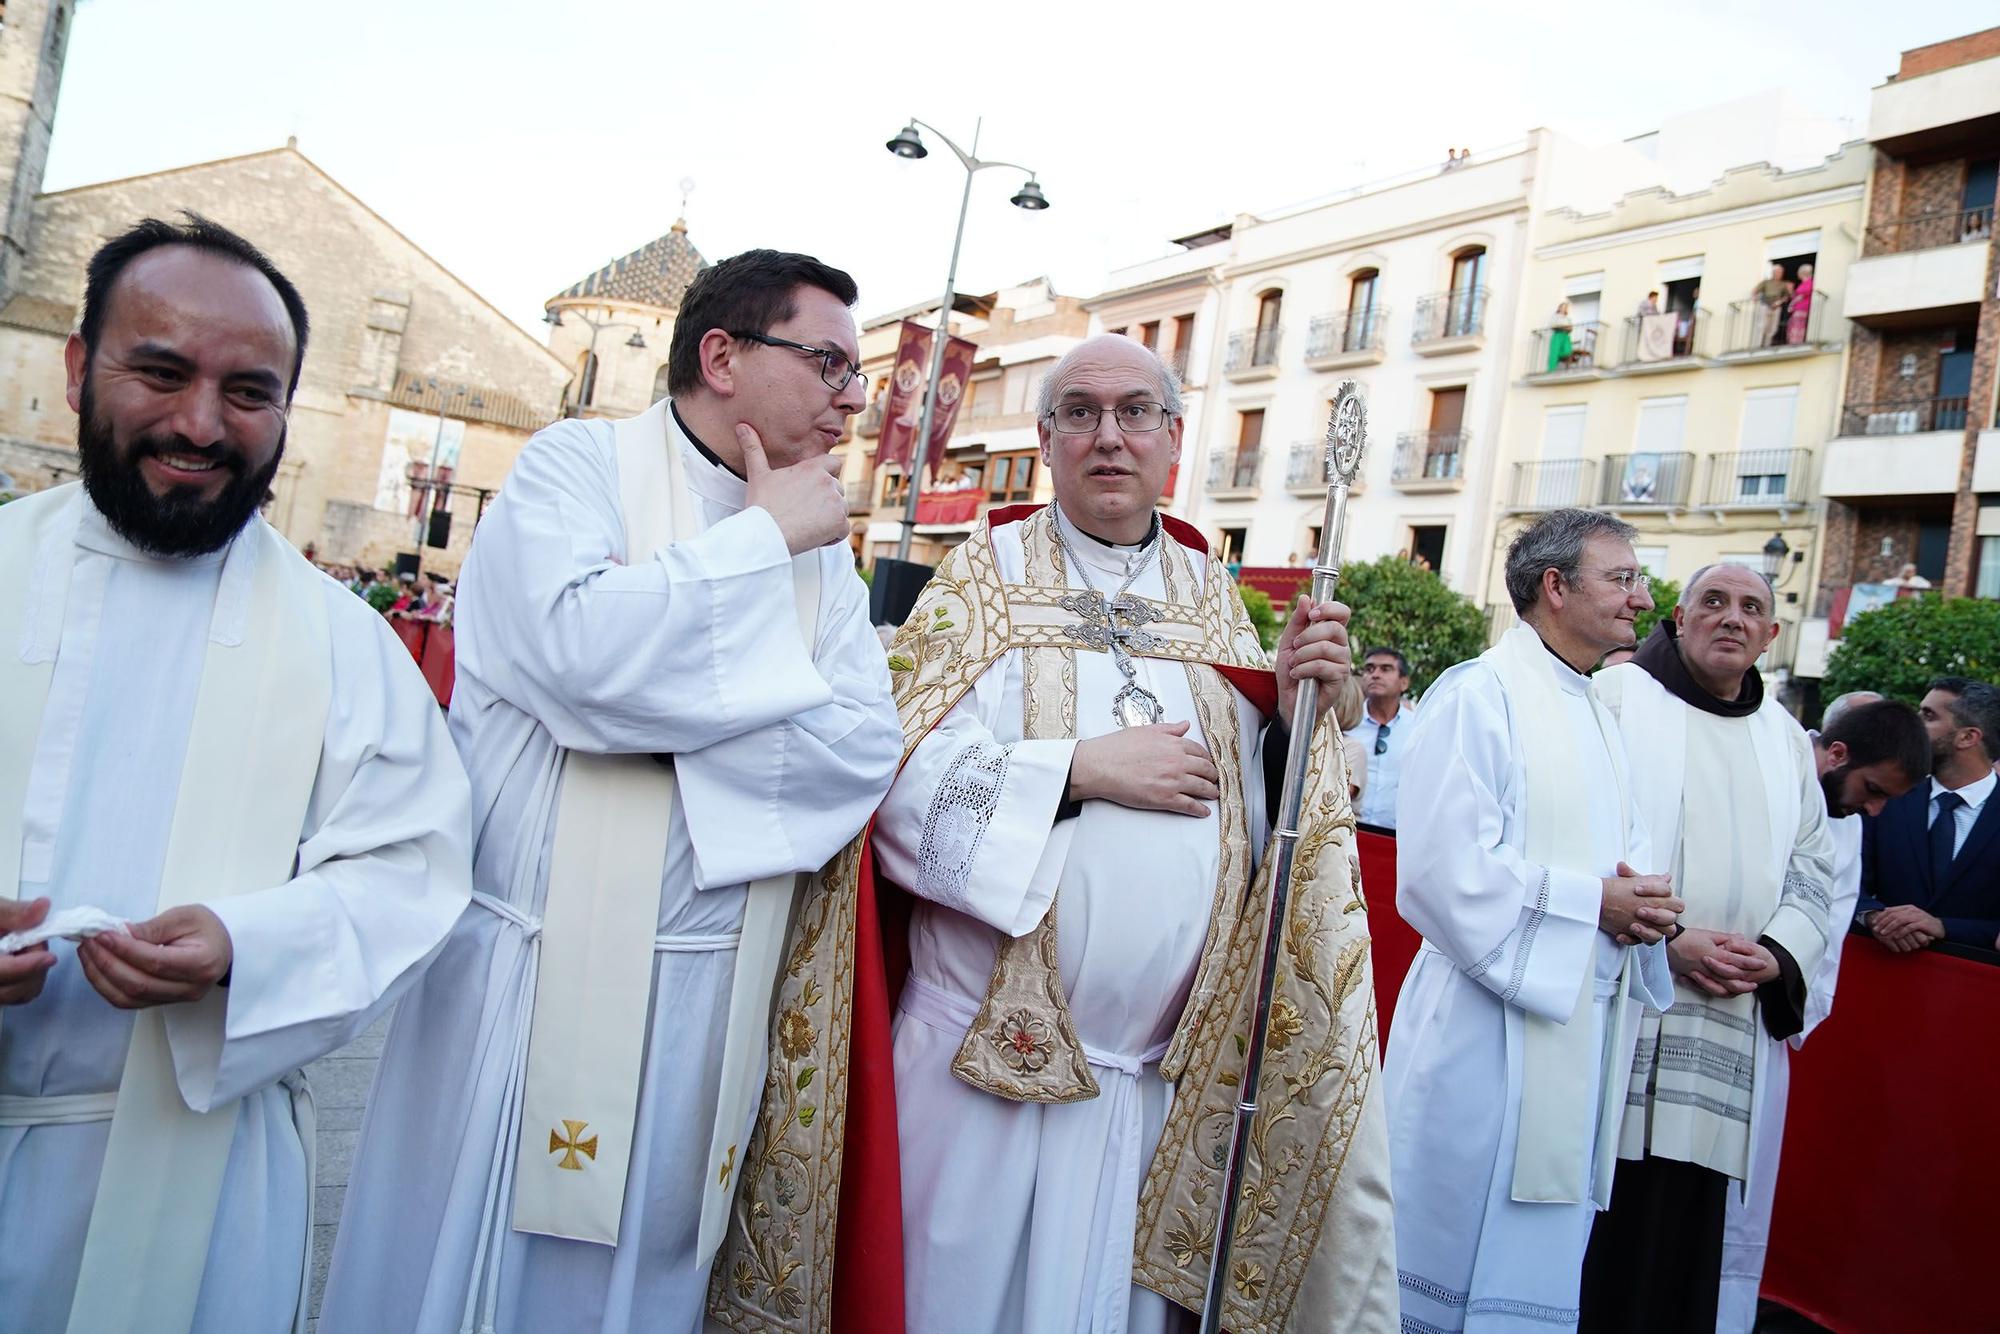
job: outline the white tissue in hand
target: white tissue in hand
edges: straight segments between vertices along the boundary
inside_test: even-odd
[[[126,920],[93,906],[77,906],[52,913],[39,926],[0,936],[0,954],[13,954],[55,938],[79,940],[126,927]]]

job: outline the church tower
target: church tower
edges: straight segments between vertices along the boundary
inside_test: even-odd
[[[4,200],[4,217],[0,217],[0,303],[14,295],[29,248],[34,201],[41,190],[75,0],[0,0],[0,200]]]

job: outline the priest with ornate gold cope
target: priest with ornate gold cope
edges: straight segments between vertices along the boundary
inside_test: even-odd
[[[893,999],[894,1143],[878,1158],[885,1123],[865,1068],[865,969],[849,1006],[839,974],[808,960],[783,977],[771,1090],[715,1281],[716,1314],[733,1328],[770,1328],[797,1311],[811,1330],[901,1298],[911,1334],[1192,1329],[1207,1275],[1270,890],[1258,873],[1299,680],[1337,685],[1349,669],[1344,606],[1302,601],[1285,628],[1273,672],[1227,571],[1192,528],[1155,510],[1181,443],[1182,405],[1173,373],[1136,341],[1108,334],[1075,347],[1043,383],[1037,417],[1056,503],[999,510],[944,561],[890,650],[906,758],[871,831],[836,862],[836,874],[909,890],[908,971]],[[1366,918],[1347,850],[1354,828],[1337,729],[1315,717],[1316,736],[1257,1128],[1230,1267],[1226,1324],[1235,1331],[1394,1329],[1396,1286]],[[883,1163],[901,1185],[901,1261],[855,1275],[848,1233],[875,1220],[852,1176],[862,1160]],[[788,1079],[847,1094],[803,1125],[782,1092]],[[860,1279],[902,1289],[861,1299]]]

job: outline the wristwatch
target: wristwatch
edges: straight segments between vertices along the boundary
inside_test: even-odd
[[[1665,941],[1670,942],[1676,939],[1685,929],[1684,924],[1677,918],[1672,924],[1670,929],[1664,936]]]

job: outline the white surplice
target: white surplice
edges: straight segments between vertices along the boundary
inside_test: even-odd
[[[1836,936],[1807,985],[1803,1032],[1790,1038],[1764,1070],[1756,1132],[1753,1142],[1750,1179],[1743,1192],[1731,1190],[1727,1198],[1721,1283],[1716,1334],[1752,1334],[1768,1245],[1789,1089],[1789,1051],[1797,1050],[1831,1011],[1846,932],[1855,912],[1860,890],[1861,816],[1854,815],[1826,821],[1834,852],[1830,921]]]
[[[1644,872],[1654,860],[1638,813],[1621,814],[1617,765],[1590,707],[1588,680],[1548,654],[1563,710],[1561,717],[1517,717],[1490,655],[1451,668],[1426,693],[1404,749],[1398,811],[1398,911],[1426,940],[1400,989],[1385,1065],[1404,1331],[1537,1331],[1576,1325],[1581,1265],[1596,1212],[1588,1197],[1578,1203],[1517,1202],[1513,1186],[1523,1093],[1524,1015],[1569,1022],[1581,990],[1592,987],[1593,1051],[1600,1050],[1627,949],[1598,928],[1603,886],[1622,856]],[[1568,813],[1590,832],[1588,867],[1544,867],[1527,862],[1522,732],[1529,728],[1561,728],[1590,794],[1589,808]],[[1664,948],[1636,948],[1638,988],[1656,1006],[1672,996]],[[1594,1146],[1586,1134],[1574,1145],[1579,1180],[1597,1176]],[[1603,1091],[1595,1071],[1588,1082],[1591,1106]]]
[[[457,1333],[497,1263],[497,1307],[479,1327],[514,1334],[697,1330],[709,1269],[696,1255],[700,1200],[746,883],[772,874],[817,870],[860,829],[888,784],[902,744],[883,652],[845,545],[824,548],[817,642],[804,644],[795,613],[790,554],[770,514],[744,505],[744,483],[675,435],[703,532],[627,566],[611,424],[562,421],[531,440],[480,527],[458,588],[453,732],[472,776],[477,900],[392,1026],[361,1138],[320,1321],[323,1334]],[[651,1018],[636,1126],[617,1247],[511,1231],[506,1172],[515,1150],[502,1122],[521,1096],[515,1078],[530,1016],[532,951],[545,897],[562,751],[673,754],[676,776],[657,930]],[[482,1233],[496,1236],[500,1254],[482,1253]]]
[[[307,1241],[309,1096],[295,1070],[351,1039],[400,994],[449,930],[470,893],[468,786],[434,699],[404,647],[362,599],[330,580],[321,580],[331,631],[332,703],[292,881],[211,902],[234,946],[223,1032],[197,1033],[170,1014],[167,1030],[181,1094],[196,1111],[241,1100],[192,1329],[199,1334],[272,1334],[295,1327]],[[154,916],[210,626],[235,622],[251,583],[236,571],[256,536],[249,528],[221,552],[193,559],[153,559],[131,546],[82,498],[60,648],[35,749],[23,822],[21,898],[51,897],[53,910],[89,904],[130,920]],[[109,1128],[105,1120],[0,1128],[0,1322],[20,1334],[60,1334],[65,1329]],[[88,984],[70,943],[51,943],[58,959],[39,998],[0,1017],[0,1094],[17,1097],[99,1094],[119,1088],[134,1016],[111,1006]]]
[[[1173,1095],[1157,1065],[1178,1022],[1200,960],[1220,866],[1219,819],[1134,809],[1101,800],[1085,801],[1080,814],[1058,822],[1075,742],[1115,731],[1110,701],[1123,682],[1108,652],[1077,651],[1077,739],[1023,740],[1022,652],[1009,649],[916,748],[881,809],[873,843],[887,878],[921,896],[910,928],[911,971],[893,1031],[903,1192],[908,1330],[913,1334],[1160,1331],[1193,1317],[1131,1281],[1136,1204]],[[1059,972],[1100,1094],[1085,1101],[1051,1105],[1012,1102],[961,1082],[949,1067],[988,987],[1000,933],[1023,936],[1041,920],[1058,888]],[[1252,847],[1261,850],[1265,832],[1260,712],[1236,695],[1242,773],[1221,776],[1244,785]],[[1189,739],[1204,740],[1182,664],[1138,657],[1139,682],[1162,700],[1164,722],[1190,722]],[[1092,582],[1107,595],[1121,585],[1139,553],[1098,543],[1057,518]],[[992,534],[998,570],[1011,583],[1025,578],[1019,527],[1007,524]],[[1139,597],[1165,598],[1157,555],[1131,587]],[[1198,588],[1205,556],[1189,551]],[[1069,571],[1069,587],[1085,587],[1079,571]]]

